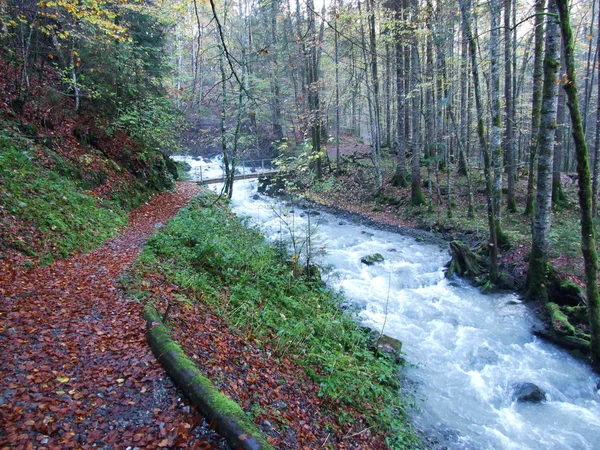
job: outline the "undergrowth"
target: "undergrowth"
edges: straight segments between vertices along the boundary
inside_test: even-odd
[[[149,300],[153,294],[145,289],[140,274],[160,271],[166,274],[167,281],[184,289],[188,298],[207,304],[218,314],[227,318],[231,326],[252,336],[280,357],[292,356],[320,386],[320,395],[341,422],[354,420],[345,410],[347,406],[366,416],[369,426],[384,430],[391,448],[415,448],[417,441],[405,418],[404,405],[399,393],[398,365],[385,357],[377,357],[369,348],[369,334],[359,327],[353,317],[340,309],[340,297],[323,287],[320,282],[310,282],[294,277],[293,271],[282,257],[281,251],[267,243],[258,230],[249,228],[222,205],[212,206],[213,199],[206,198],[196,200],[148,241],[137,265],[138,282],[129,280],[129,294]]]
[[[6,246],[47,264],[57,257],[65,257],[73,253],[93,248],[106,239],[114,236],[128,220],[124,210],[114,202],[94,198],[81,192],[80,187],[73,181],[57,171],[44,168],[35,162],[30,142],[26,140],[4,139],[0,135],[0,235],[2,242],[0,249]]]

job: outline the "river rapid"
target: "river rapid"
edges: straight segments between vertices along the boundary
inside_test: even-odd
[[[347,302],[359,310],[362,324],[401,340],[407,363],[404,385],[416,401],[411,416],[415,427],[433,440],[435,448],[464,449],[526,449],[587,450],[600,449],[600,396],[597,377],[587,365],[572,357],[569,353],[533,336],[530,330],[537,320],[516,294],[483,295],[461,278],[444,278],[444,266],[450,257],[446,247],[418,241],[414,238],[378,229],[322,212],[307,210],[256,194],[257,180],[235,182],[232,208],[238,215],[247,217],[271,239],[294,240],[302,254],[306,254],[307,230],[310,222],[310,240],[314,261],[324,268],[323,279],[330,288],[344,293]],[[547,400],[538,404],[516,402],[514,390],[519,383],[534,383],[546,392]],[[382,262],[369,266],[361,263],[361,257],[379,252],[385,258]]]

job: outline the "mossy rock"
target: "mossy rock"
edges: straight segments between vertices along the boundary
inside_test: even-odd
[[[368,255],[361,258],[361,263],[370,266],[380,262],[382,262],[386,259],[379,253],[373,253],[375,254]]]

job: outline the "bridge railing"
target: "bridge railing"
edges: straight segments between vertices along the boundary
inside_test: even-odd
[[[235,175],[242,177],[248,176],[252,174],[257,174],[269,172],[276,170],[273,166],[273,159],[263,159],[238,161],[235,168]],[[225,181],[225,169],[222,163],[218,165],[214,163],[210,164],[200,165],[194,167],[191,172],[194,178],[199,179],[200,182],[220,180]],[[220,174],[218,171],[220,168]]]

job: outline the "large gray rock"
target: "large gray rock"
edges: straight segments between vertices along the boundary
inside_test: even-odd
[[[519,402],[524,402],[539,403],[546,400],[546,393],[539,387],[535,384],[530,382],[524,382],[512,385],[513,391],[513,399]]]

